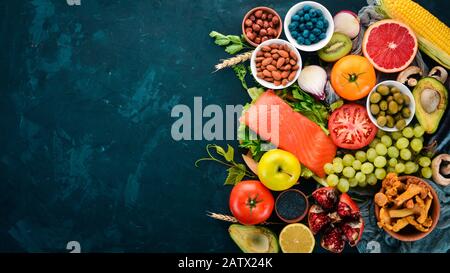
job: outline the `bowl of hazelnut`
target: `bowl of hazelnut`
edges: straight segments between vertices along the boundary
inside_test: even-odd
[[[281,18],[278,13],[274,10],[270,8],[266,7],[256,7],[249,11],[244,17],[242,24],[242,30],[244,37],[249,44],[256,47],[260,44],[270,39],[276,39],[280,37],[282,30],[282,26],[283,26]]]

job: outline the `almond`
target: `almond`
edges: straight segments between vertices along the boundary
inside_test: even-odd
[[[290,71],[284,71],[281,73],[281,77],[284,79],[287,79],[290,73]]]
[[[275,86],[277,86],[281,85],[281,82],[277,80],[275,80],[274,83]]]
[[[261,62],[266,58],[262,57],[258,57],[254,60],[257,62]]]
[[[272,77],[272,73],[266,69],[264,70],[262,71],[264,72],[262,72],[265,77]]]
[[[263,57],[264,53],[262,51],[258,51],[256,54],[257,57]]]
[[[284,50],[279,50],[278,53],[281,57],[286,58],[290,57],[289,56],[289,53]]]
[[[283,79],[282,81],[282,85],[285,86],[290,82],[286,79]]]
[[[293,50],[292,49],[289,53],[289,54],[293,60],[294,59],[296,62],[297,60],[297,56]]]
[[[290,63],[292,66],[296,65],[296,61],[292,59],[291,58]]]
[[[261,72],[259,73],[257,73],[257,77],[260,78],[264,78],[264,74]]]
[[[294,66],[290,69],[294,70],[298,70],[299,68],[299,66],[297,65]]]
[[[272,57],[275,61],[276,60],[279,58],[279,55],[277,54],[273,54]]]
[[[271,53],[267,52],[264,54],[265,59],[266,58],[271,58]]]
[[[286,65],[281,69],[285,71],[290,71],[291,69],[291,65],[289,64],[287,65]]]
[[[272,77],[275,78],[273,79],[277,81],[281,80],[281,75],[279,71],[272,71]]]
[[[273,78],[269,77],[264,78],[264,80],[268,82],[273,82]]]
[[[265,68],[268,70],[272,72],[272,71],[276,71],[278,69],[276,67],[272,65],[269,65]],[[273,74],[272,75],[273,77]]]
[[[278,49],[279,47],[279,45],[277,44],[272,44],[269,46],[273,49]],[[269,32],[269,29],[268,30]]]
[[[278,59],[277,62],[276,66],[277,68],[281,68],[281,66],[285,63],[285,59],[282,57]]]
[[[262,51],[267,52],[271,51],[271,48],[268,46],[263,46],[261,49]]]
[[[289,81],[293,81],[295,78],[297,71],[292,71],[289,75],[288,79]]]
[[[274,66],[276,66],[277,63],[274,59],[271,64]]]
[[[270,53],[275,54],[278,52],[278,49],[272,49],[270,52]]]
[[[273,59],[274,58],[268,57],[270,58],[266,58],[262,61],[262,65],[264,66],[268,66],[267,65],[272,63]]]

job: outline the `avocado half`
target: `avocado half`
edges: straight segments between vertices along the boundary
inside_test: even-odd
[[[418,82],[413,91],[413,95],[415,100],[416,106],[416,110],[415,115],[420,124],[424,129],[426,133],[433,134],[437,130],[440,121],[443,116],[448,103],[448,94],[447,90],[443,84],[435,78],[429,77],[425,77]]]
[[[229,227],[229,234],[233,240],[244,253],[279,253],[279,248],[277,238],[273,232],[267,228],[263,227],[255,226],[247,226],[236,224],[234,224]]]

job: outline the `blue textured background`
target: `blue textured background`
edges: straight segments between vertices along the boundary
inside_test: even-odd
[[[174,119],[169,116],[172,106],[180,103],[192,105],[194,96],[203,96],[203,104],[243,104],[249,100],[230,70],[212,74],[213,65],[226,55],[207,35],[213,29],[224,33],[239,34],[242,17],[251,8],[258,5],[271,5],[283,16],[296,1],[238,1],[234,0],[160,1],[81,0],[81,6],[69,6],[65,0],[7,1],[0,2],[0,251],[22,251],[35,252],[64,251],[68,241],[79,240],[83,251],[144,252],[181,252],[238,251],[227,235],[227,224],[208,219],[205,215],[206,210],[227,212],[228,189],[222,186],[225,176],[224,169],[213,164],[205,164],[199,169],[194,168],[193,161],[204,154],[205,141],[175,142],[170,138],[170,127]],[[359,10],[366,2],[360,0],[347,1],[322,1],[333,13],[343,9]],[[440,1],[420,1],[443,20],[449,23],[448,6],[443,8]]]

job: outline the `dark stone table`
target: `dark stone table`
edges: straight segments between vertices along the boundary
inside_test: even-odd
[[[68,241],[79,241],[82,252],[233,252],[238,250],[229,238],[226,224],[206,218],[205,211],[227,212],[229,187],[222,186],[226,173],[222,167],[214,164],[204,164],[197,170],[193,162],[204,154],[205,141],[173,141],[170,132],[174,119],[170,115],[173,106],[179,104],[193,105],[193,96],[203,96],[203,105],[242,104],[250,100],[230,70],[212,74],[213,66],[219,59],[227,56],[207,35],[212,29],[228,34],[240,34],[241,17],[256,4],[272,6],[283,16],[296,1],[225,1],[83,0],[68,0],[23,0],[0,2],[0,129],[0,251],[65,252]],[[323,1],[332,13],[345,9],[357,11],[366,3],[362,0],[342,1]],[[448,24],[449,15],[439,1],[420,1]]]

